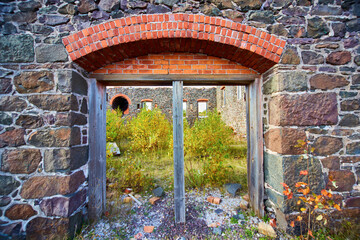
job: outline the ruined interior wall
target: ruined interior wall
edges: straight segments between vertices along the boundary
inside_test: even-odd
[[[164,113],[167,119],[172,123],[172,105],[173,97],[172,88],[160,87],[116,87],[112,88],[107,88],[108,100],[112,99],[112,97],[120,93],[125,95],[129,97],[131,101],[131,105],[129,107],[129,116],[133,117],[137,115],[141,109],[138,109],[138,104],[141,108],[141,100],[146,99],[152,99],[152,109],[156,106]],[[207,99],[209,100],[207,104],[208,110],[213,110],[216,106],[216,91],[215,87],[195,87],[197,88],[189,87],[184,87],[183,92],[184,99],[186,99],[187,109],[187,114],[186,119],[188,120],[189,124],[193,124],[195,120],[198,116],[198,108],[197,99]],[[107,108],[112,108],[109,104]]]
[[[227,125],[232,127],[236,133],[241,136],[246,137],[246,102],[244,97],[245,91],[245,86],[226,86],[222,87],[218,86],[216,91],[217,101],[217,110],[222,113],[222,118]],[[238,87],[240,87],[240,92],[238,92]],[[225,102],[224,99],[224,90],[225,92]]]
[[[85,0],[73,1],[52,0],[0,1],[0,143],[1,159],[0,182],[0,234],[14,236],[26,233],[31,236],[47,238],[64,235],[73,229],[85,201],[83,195],[86,188],[86,165],[79,166],[86,162],[86,150],[74,152],[74,148],[87,149],[87,107],[86,86],[80,69],[75,70],[60,38],[95,24],[124,16],[170,12],[196,13],[232,19],[282,37],[287,40],[287,48],[282,57],[281,65],[264,76],[264,116],[266,153],[265,158],[265,173],[268,197],[282,212],[291,212],[291,204],[285,201],[278,183],[294,181],[300,166],[292,164],[297,161],[299,153],[287,145],[294,139],[308,135],[318,149],[315,167],[320,186],[326,186],[325,177],[332,174],[340,187],[337,191],[346,207],[342,214],[355,217],[360,215],[359,178],[360,147],[359,134],[359,115],[360,97],[358,92],[360,83],[359,68],[360,62],[359,33],[360,29],[359,4],[350,0],[266,0],[228,1],[224,0],[198,1],[139,1]],[[281,73],[277,78],[275,72]]]

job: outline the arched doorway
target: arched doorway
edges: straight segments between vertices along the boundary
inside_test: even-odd
[[[97,129],[89,134],[90,155],[89,166],[89,211],[90,217],[95,218],[102,213],[105,202],[105,121],[104,117],[105,93],[105,86],[128,86],[147,85],[173,86],[178,90],[184,85],[247,85],[247,91],[249,98],[247,105],[247,129],[249,153],[248,162],[249,193],[252,207],[258,215],[263,215],[264,178],[263,173],[263,147],[261,89],[260,75],[278,63],[286,42],[259,29],[224,19],[193,14],[154,14],[124,18],[90,27],[63,39],[72,60],[90,72],[93,79],[90,88],[89,98],[90,118],[90,129]],[[141,59],[142,56],[169,52],[198,53],[215,58],[208,69],[207,63],[197,64],[195,69],[192,65],[169,59],[162,62],[151,59]],[[226,59],[234,64],[213,66],[216,59]],[[112,69],[111,65],[118,62],[122,62],[127,66],[123,69]],[[237,64],[249,70],[244,72],[235,69],[231,72],[227,70]],[[143,69],[138,67],[141,60],[154,67]],[[190,65],[192,69],[179,69],[180,65]],[[178,69],[172,69],[176,64]]]

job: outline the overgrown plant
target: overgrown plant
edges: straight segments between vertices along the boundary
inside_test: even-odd
[[[165,149],[169,146],[168,142],[172,141],[171,132],[171,125],[164,115],[160,109],[155,108],[152,110],[148,110],[144,107],[139,114],[129,122],[130,140],[131,140],[130,147],[132,151],[137,152],[147,153],[152,151],[156,151],[161,149]]]
[[[308,141],[298,140],[298,145],[295,146],[303,149],[304,151],[303,159],[307,160],[307,169],[300,171],[300,175],[306,176],[307,182],[297,182],[295,185],[295,189],[293,192],[290,188],[286,183],[281,183],[285,189],[283,192],[288,199],[297,198],[297,205],[301,205],[300,209],[300,213],[297,217],[296,220],[291,222],[290,226],[294,228],[295,226],[295,221],[299,222],[300,228],[300,238],[303,239],[304,238],[309,239],[310,237],[315,238],[313,234],[314,230],[321,228],[327,225],[329,221],[329,216],[325,211],[334,210],[341,211],[340,206],[332,200],[332,194],[331,190],[322,189],[320,195],[312,192],[310,184],[309,165],[310,159],[315,149],[312,147]],[[331,178],[328,179],[336,189],[337,187],[335,181]],[[303,232],[303,222],[306,227],[306,235],[304,237]]]
[[[126,126],[126,122],[129,118],[122,117],[122,111],[119,109],[114,110],[108,109],[106,113],[106,141],[109,142],[119,142],[123,139],[126,139],[129,135],[128,127]]]

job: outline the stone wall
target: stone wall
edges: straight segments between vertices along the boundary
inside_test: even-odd
[[[81,0],[77,1],[65,0],[32,0],[22,1],[0,0],[0,148],[1,159],[0,182],[0,234],[12,237],[26,234],[30,237],[46,239],[71,234],[82,217],[86,215],[86,206],[88,123],[86,71],[70,61],[86,55],[90,49],[81,47],[87,44],[87,38],[75,44],[79,51],[68,53],[73,47],[64,46],[61,39],[68,35],[111,19],[144,14],[177,13],[195,14],[195,21],[204,21],[204,16],[220,16],[211,20],[232,19],[216,25],[225,30],[215,34],[232,33],[226,29],[241,21],[245,30],[242,38],[259,46],[254,48],[249,45],[233,59],[240,59],[260,72],[265,71],[281,57],[280,64],[263,75],[264,85],[265,172],[266,190],[269,200],[277,209],[278,222],[293,210],[292,203],[286,201],[278,184],[282,182],[294,183],[303,164],[297,151],[292,147],[296,139],[307,137],[316,146],[316,157],[311,166],[316,174],[314,179],[320,188],[327,185],[327,176],[333,176],[340,186],[335,192],[344,207],[343,216],[359,217],[360,198],[359,179],[360,139],[359,114],[360,110],[359,79],[360,52],[359,41],[360,20],[359,3],[351,0],[241,0],[180,1],[159,0],[153,1]],[[219,37],[221,44],[207,46],[207,40],[185,42],[171,37],[175,47],[165,41],[154,50],[154,41],[148,42],[149,47],[140,49],[145,55],[150,51],[183,51],[189,49],[196,53],[203,53],[213,47],[221,57],[232,59],[236,49],[216,46],[238,43],[234,39]],[[272,39],[270,57],[274,62],[257,56],[268,52],[261,48]],[[92,36],[98,47],[108,43],[98,39],[106,36],[92,32]],[[272,34],[266,42],[257,37],[258,29]],[[101,66],[112,63],[100,54],[96,61],[101,62]],[[136,52],[129,43],[126,47],[126,54]],[[210,30],[202,29],[197,38],[214,29],[209,25]],[[266,60],[266,64],[256,67],[261,60]],[[275,40],[274,35],[280,36],[281,40]],[[286,49],[281,53],[286,41]]]
[[[228,126],[231,126],[238,135],[246,137],[246,111],[245,90],[245,86],[218,86],[216,91],[217,99],[217,108],[222,114],[222,118]]]
[[[142,99],[151,99],[153,108],[156,106],[164,113],[168,120],[172,123],[172,101],[173,99],[172,88],[162,87],[116,87],[112,88],[107,88],[108,100],[112,99],[116,95],[120,93],[125,95],[129,97],[131,101],[129,108],[129,116],[135,116],[140,112],[141,104]],[[189,123],[189,124],[193,124],[195,120],[198,116],[198,99],[208,99],[207,108],[211,111],[215,109],[216,105],[216,87],[184,87],[183,92],[184,99],[186,100],[187,110],[186,117]],[[112,107],[109,104],[108,108]]]

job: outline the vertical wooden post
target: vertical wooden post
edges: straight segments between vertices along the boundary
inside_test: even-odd
[[[175,223],[185,223],[185,197],[184,174],[184,159],[183,136],[183,81],[173,81],[173,146],[174,168],[174,189],[175,211]]]
[[[100,218],[105,209],[106,199],[106,87],[92,78],[89,89],[89,187],[88,191],[89,201],[89,219],[94,221]]]
[[[246,106],[247,118],[247,125],[248,147],[248,188],[250,200],[250,204],[252,208],[257,215],[262,217],[264,214],[264,182],[263,159],[263,133],[262,110],[262,102],[261,81],[258,77],[254,82],[247,86],[247,96],[246,100],[247,102]]]

